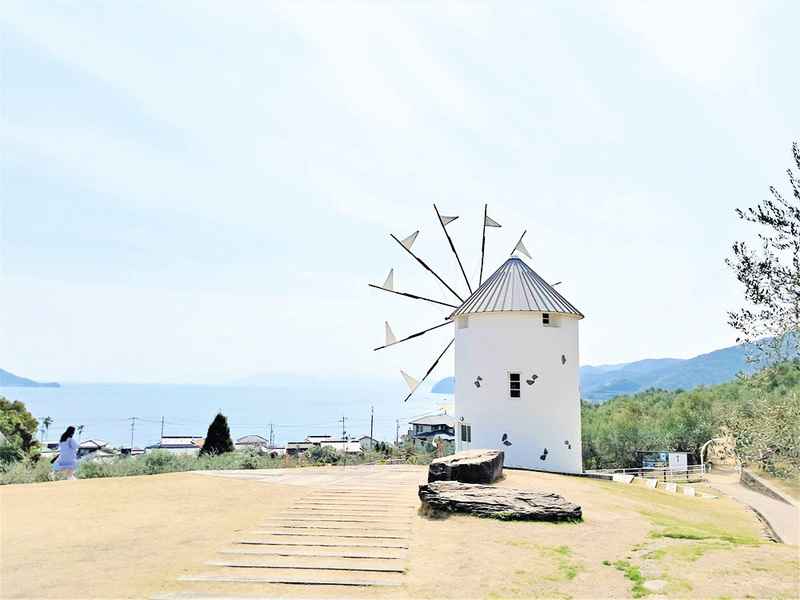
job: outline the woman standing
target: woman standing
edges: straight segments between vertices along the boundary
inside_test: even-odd
[[[75,431],[75,427],[69,426],[61,436],[59,443],[59,456],[53,466],[55,471],[63,471],[68,480],[75,480],[74,472],[77,467],[77,453],[79,445],[73,438]]]

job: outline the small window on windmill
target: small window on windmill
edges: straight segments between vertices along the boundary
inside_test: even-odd
[[[558,327],[559,323],[557,315],[554,315],[550,313],[542,313],[542,322],[543,326],[548,327]]]
[[[457,328],[460,329],[465,329],[469,327],[469,323],[468,318],[467,316],[462,316],[457,319]]]
[[[461,442],[471,442],[471,426],[467,425],[461,424]]]
[[[511,398],[520,398],[521,382],[521,378],[520,373],[509,373],[509,394]]]

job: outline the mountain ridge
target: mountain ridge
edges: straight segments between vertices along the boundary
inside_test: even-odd
[[[56,382],[38,382],[27,378],[21,377],[0,368],[0,387],[60,387],[60,384]]]

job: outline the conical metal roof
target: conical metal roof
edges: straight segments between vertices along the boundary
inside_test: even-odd
[[[525,311],[549,312],[572,315],[583,319],[583,314],[546,282],[522,260],[517,257],[510,258],[476,290],[447,318],[451,319],[461,315],[490,312]]]

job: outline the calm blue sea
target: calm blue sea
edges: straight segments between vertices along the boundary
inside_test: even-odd
[[[134,446],[141,447],[158,442],[163,417],[165,435],[205,435],[209,423],[219,409],[226,415],[234,438],[249,434],[267,435],[269,424],[273,423],[277,443],[301,440],[307,435],[340,434],[342,430],[341,418],[346,416],[345,427],[348,435],[359,436],[369,434],[370,406],[375,409],[375,438],[394,441],[396,419],[400,419],[400,433],[406,432],[408,418],[434,411],[447,396],[418,392],[406,405],[402,401],[408,390],[401,385],[375,382],[323,385],[288,385],[277,387],[141,384],[64,384],[59,388],[0,387],[0,395],[13,400],[22,400],[38,420],[50,415],[54,420],[47,437],[53,442],[68,425],[84,425],[82,439],[98,438],[118,446],[129,446],[131,437],[131,417],[135,417]]]

